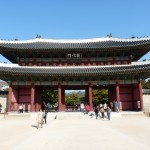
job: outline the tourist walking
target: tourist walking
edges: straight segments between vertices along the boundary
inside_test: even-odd
[[[104,113],[105,111],[103,107],[101,107],[100,110],[102,118],[104,119],[105,114]]]
[[[100,102],[99,107],[99,108],[103,107],[103,106]]]
[[[106,112],[107,106],[107,105],[108,104],[104,103],[103,107]]]
[[[40,126],[42,129],[43,121],[43,113],[41,109],[39,109],[39,111],[37,115],[37,130]]]
[[[81,112],[84,112],[85,108],[84,103],[82,103],[81,102],[80,107]]]
[[[21,104],[21,113],[23,113],[23,104]]]
[[[113,110],[113,102],[110,102],[110,106],[112,112]]]
[[[94,112],[95,112],[96,120],[98,118],[98,114],[99,110],[98,107],[99,106],[95,107]]]
[[[111,110],[109,106],[107,106],[107,108],[106,113],[107,111],[107,116],[108,120],[110,120]]]
[[[114,107],[116,112],[119,112],[119,105],[118,101],[114,101]]]
[[[86,110],[86,114],[88,114],[90,110],[90,107],[88,103],[85,108]]]
[[[45,125],[47,122],[47,110],[44,110],[43,113],[43,118]]]
[[[50,103],[47,103],[47,111],[50,112]]]
[[[23,107],[21,103],[19,106],[19,110],[18,111],[19,113],[23,113]]]

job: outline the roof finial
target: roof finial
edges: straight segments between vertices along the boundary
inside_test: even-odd
[[[134,36],[130,37],[133,39],[136,37]]]
[[[36,37],[37,38],[41,38],[41,35],[37,34]]]
[[[18,41],[18,38],[16,36],[15,41]]]
[[[111,33],[106,36],[110,38],[112,37],[112,33]]]

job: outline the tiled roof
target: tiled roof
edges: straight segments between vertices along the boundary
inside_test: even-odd
[[[22,76],[27,77],[25,76],[40,77],[63,77],[81,77],[79,76],[86,77],[90,77],[113,76],[120,76],[125,77],[126,75],[130,75],[131,78],[133,74],[144,73],[144,76],[141,78],[148,78],[150,75],[150,63],[147,64],[135,65],[127,65],[109,66],[93,66],[75,67],[22,67],[20,66],[16,67],[12,67],[0,66],[0,70],[1,74],[0,73],[0,78],[2,78],[6,76],[9,76],[10,78],[14,76]]]
[[[91,49],[89,48],[95,49],[99,49],[123,47],[132,47],[142,45],[146,45],[148,44],[150,48],[150,38],[142,38],[128,39],[112,38],[108,38],[108,37],[106,38],[87,39],[79,40],[63,40],[45,39],[37,39],[21,41],[6,41],[0,40],[0,47],[16,49],[37,49],[75,49]]]

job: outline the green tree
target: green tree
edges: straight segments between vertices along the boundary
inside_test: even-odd
[[[69,106],[73,106],[80,103],[80,98],[78,94],[79,93],[69,93],[65,95],[65,104]]]
[[[103,104],[108,102],[108,89],[93,89],[92,92],[92,97],[93,105],[95,106],[100,104],[101,102]]]
[[[58,103],[58,91],[56,90],[43,90],[42,96],[42,100],[46,103],[48,103],[48,102],[53,105],[56,103]]]
[[[144,80],[142,82],[142,88],[145,89],[150,89],[150,78],[148,81]]]

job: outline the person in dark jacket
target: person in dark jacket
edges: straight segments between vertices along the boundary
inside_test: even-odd
[[[108,105],[106,111],[107,113],[107,117],[109,121],[110,119],[111,110],[109,106]]]
[[[94,111],[95,113],[96,118],[97,120],[99,110],[98,107],[99,106],[95,107]]]
[[[43,118],[45,125],[47,122],[47,110],[43,110]]]

